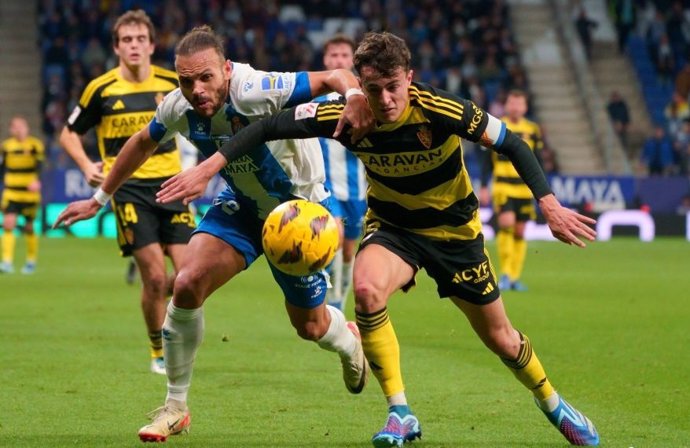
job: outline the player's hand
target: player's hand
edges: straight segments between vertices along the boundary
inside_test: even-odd
[[[41,184],[40,180],[36,180],[32,182],[27,186],[27,190],[30,192],[37,192],[41,190]]]
[[[565,243],[582,247],[586,246],[582,239],[594,241],[596,236],[596,231],[591,226],[596,224],[596,220],[578,213],[562,206],[552,193],[540,199],[539,204],[553,235],[559,240]]]
[[[480,205],[485,207],[489,205],[490,201],[490,193],[488,188],[486,187],[481,187],[479,191],[479,199]]]
[[[201,164],[181,172],[163,183],[160,190],[156,194],[156,201],[160,203],[167,203],[179,200],[181,199],[185,206],[194,200],[202,196],[206,189],[208,183],[213,175],[213,173],[208,174]]]
[[[88,184],[92,187],[97,187],[101,185],[105,178],[102,172],[103,162],[97,162],[95,163],[91,163],[83,172],[85,178]]]
[[[354,143],[360,140],[374,128],[375,124],[375,118],[365,95],[361,94],[353,94],[348,98],[342,114],[337,124],[333,137],[336,139],[347,125],[352,126],[349,131],[351,138],[351,142]]]
[[[89,198],[89,199],[77,201],[70,203],[66,209],[62,211],[55,222],[52,227],[54,229],[58,227],[62,224],[68,226],[72,224],[95,216],[102,206],[93,198]]]

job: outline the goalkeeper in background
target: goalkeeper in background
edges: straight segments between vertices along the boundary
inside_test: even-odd
[[[487,207],[490,196],[497,219],[498,228],[497,237],[497,245],[500,273],[499,288],[503,290],[526,291],[527,287],[520,280],[527,252],[527,245],[524,235],[527,221],[536,219],[536,212],[532,194],[529,188],[521,178],[508,157],[493,151],[484,155],[481,178],[480,203]],[[525,92],[518,90],[510,90],[505,103],[505,114],[502,120],[508,129],[521,138],[535,154],[539,160],[539,152],[543,146],[539,125],[525,118],[528,108],[528,100]],[[493,173],[491,196],[487,186],[492,171]]]

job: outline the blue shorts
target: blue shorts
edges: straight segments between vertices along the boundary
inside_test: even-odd
[[[367,204],[365,200],[351,200],[349,201],[333,200],[332,213],[334,217],[342,219],[344,226],[344,236],[346,239],[353,240],[357,239],[362,236],[364,215],[366,214]]]
[[[226,242],[244,256],[247,268],[263,253],[261,234],[264,221],[256,215],[255,210],[251,207],[241,205],[230,190],[225,190],[216,197],[213,204],[203,217],[194,233],[206,233],[214,236]],[[292,276],[279,271],[269,263],[274,278],[283,291],[286,300],[291,304],[298,307],[309,309],[317,307],[324,302],[327,289],[329,285],[327,274],[323,271],[306,276]],[[320,203],[330,209],[330,199]]]

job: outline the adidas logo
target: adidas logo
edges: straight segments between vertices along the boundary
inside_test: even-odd
[[[482,293],[482,295],[486,295],[492,292],[495,288],[493,284],[492,283],[488,283],[486,288],[485,289]]]
[[[373,147],[373,145],[368,138],[364,138],[364,139],[357,143],[357,147],[360,148],[369,148]]]
[[[112,110],[120,110],[125,109],[125,105],[123,101],[119,99],[118,99],[112,107]]]

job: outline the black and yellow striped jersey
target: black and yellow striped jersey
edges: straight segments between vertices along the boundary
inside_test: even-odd
[[[0,155],[1,163],[4,168],[4,179],[3,202],[9,201],[29,203],[39,203],[41,198],[40,191],[33,192],[28,190],[29,185],[39,179],[41,165],[45,158],[45,151],[43,142],[34,136],[29,136],[21,142],[15,138],[10,138],[2,142]]]
[[[478,201],[473,191],[471,180],[464,164],[461,137],[475,142],[488,139],[485,132],[491,117],[472,102],[419,83],[412,83],[409,89],[410,102],[397,122],[380,125],[356,144],[351,143],[347,134],[338,140],[347,148],[355,153],[365,166],[369,187],[367,192],[368,216],[415,233],[439,240],[467,240],[476,238],[482,229],[478,213]],[[344,107],[343,102],[320,103],[311,118],[306,106],[301,113],[299,105],[295,113],[295,123],[321,136],[328,137],[332,135]],[[500,133],[503,128],[499,120],[492,117],[495,133]]]
[[[524,199],[532,198],[532,194],[530,190],[518,173],[510,160],[504,155],[492,152],[491,157],[493,176],[493,180],[492,191],[494,195]],[[501,118],[509,130],[525,141],[532,151],[536,154],[543,148],[543,142],[539,125],[527,119],[522,118],[516,122],[512,122],[507,117]]]
[[[78,104],[70,116],[67,124],[70,130],[82,135],[95,125],[99,152],[104,163],[104,173],[109,172],[116,157],[127,139],[149,124],[155,113],[157,106],[166,94],[178,87],[177,75],[173,72],[156,66],[151,66],[151,74],[145,81],[138,83],[129,82],[121,76],[118,66],[90,82],[85,89]],[[173,139],[158,147],[156,151],[132,176],[128,183],[147,184],[146,180],[153,180],[170,177],[181,171],[179,152]]]

